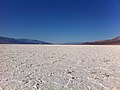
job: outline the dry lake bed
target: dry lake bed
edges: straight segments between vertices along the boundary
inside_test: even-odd
[[[113,45],[108,46],[102,45],[103,46],[77,45],[0,45],[0,90],[120,90],[120,46],[111,46]]]

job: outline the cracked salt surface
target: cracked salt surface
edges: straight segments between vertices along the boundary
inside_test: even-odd
[[[81,46],[75,45],[45,45],[0,45],[0,90],[120,90],[120,46],[86,46],[79,45]]]

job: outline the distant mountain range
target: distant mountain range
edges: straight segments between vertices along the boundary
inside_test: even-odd
[[[0,36],[0,44],[53,44],[48,42],[36,40],[28,39],[17,39],[13,38],[5,37]]]
[[[117,37],[116,37],[112,39],[105,40],[101,40],[97,41],[89,42],[82,43],[82,45],[120,45],[120,36],[119,36]]]
[[[43,41],[36,40],[30,39],[17,39],[13,38],[5,37],[0,36],[0,44],[54,44],[52,43],[51,43]],[[120,45],[120,36],[114,38],[113,39],[103,40],[102,40],[90,42],[83,42],[85,43],[79,42],[74,42],[59,44],[62,45]]]

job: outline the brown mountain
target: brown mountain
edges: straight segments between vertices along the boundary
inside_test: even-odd
[[[81,43],[84,45],[120,45],[120,36],[119,36],[117,37],[116,37],[112,39],[104,40],[102,40],[90,42]]]

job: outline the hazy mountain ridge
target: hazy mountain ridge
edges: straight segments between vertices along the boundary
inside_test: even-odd
[[[6,37],[0,36],[0,44],[54,44],[52,43],[51,43],[43,41],[36,40],[30,39],[18,39]],[[87,42],[81,43],[83,42],[77,42],[63,43],[60,45],[120,45],[120,36],[110,39],[106,40],[100,40],[91,42]]]
[[[114,38],[113,39],[103,40],[102,40],[91,42],[86,42],[81,44],[86,45],[120,45],[120,36]]]
[[[30,39],[17,39],[13,38],[5,37],[0,36],[0,44],[53,44],[48,42],[36,40]]]

